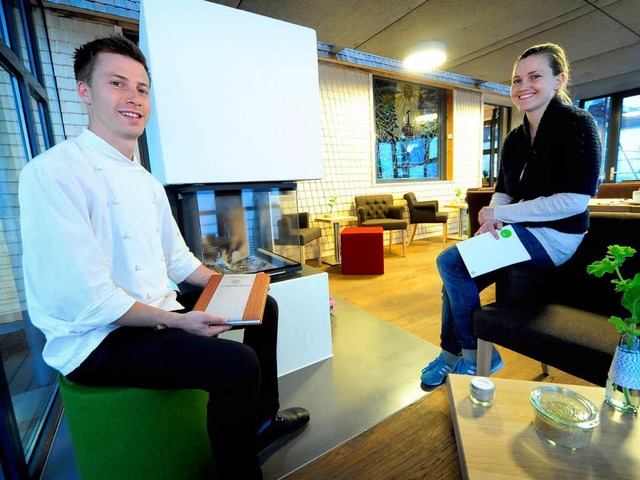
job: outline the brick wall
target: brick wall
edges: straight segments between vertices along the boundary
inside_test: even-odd
[[[76,91],[76,84],[73,69],[73,53],[77,47],[96,38],[112,35],[117,32],[113,26],[100,23],[65,17],[47,11],[47,22],[53,66],[62,108],[62,116],[67,137],[74,137],[80,134],[82,130],[88,123],[88,117],[84,105],[80,100]]]

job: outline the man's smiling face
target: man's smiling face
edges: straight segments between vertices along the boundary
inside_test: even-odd
[[[149,119],[151,108],[149,95],[150,81],[143,65],[129,57],[117,54],[101,52],[98,55],[89,83],[79,81],[77,87],[79,95],[87,106],[89,114],[89,129],[126,155],[121,147],[128,145],[134,145],[136,140],[142,133]]]

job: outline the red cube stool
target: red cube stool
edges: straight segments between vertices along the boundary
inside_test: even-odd
[[[380,274],[384,274],[383,227],[347,227],[341,232],[342,273],[355,275]]]

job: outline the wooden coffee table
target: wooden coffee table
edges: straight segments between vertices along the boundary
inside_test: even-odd
[[[471,479],[522,479],[526,478],[539,479],[565,478],[590,479],[640,479],[640,422],[637,417],[617,412],[604,403],[604,388],[572,385],[561,385],[587,397],[601,410],[601,424],[595,429],[590,446],[574,451],[560,447],[555,447],[538,435],[533,426],[534,411],[529,399],[531,390],[543,384],[539,382],[492,378],[496,386],[496,397],[494,405],[489,408],[477,407],[469,400],[469,382],[472,377],[450,374],[447,382],[452,416],[463,477]]]

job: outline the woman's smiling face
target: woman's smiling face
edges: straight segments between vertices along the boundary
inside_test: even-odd
[[[565,73],[554,75],[547,58],[544,54],[533,54],[519,61],[514,69],[511,87],[511,97],[513,102],[519,110],[524,112],[533,113],[537,112],[541,114],[564,82],[566,77]]]

